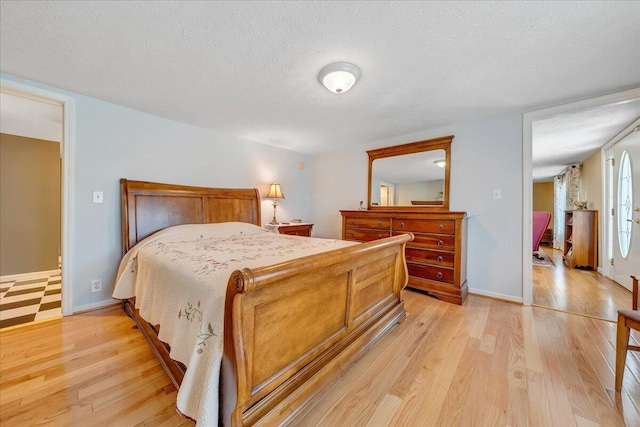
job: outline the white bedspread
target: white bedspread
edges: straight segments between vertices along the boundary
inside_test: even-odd
[[[180,412],[198,421],[200,426],[218,426],[218,394],[219,372],[223,348],[223,335],[224,305],[227,282],[230,275],[236,269],[261,267],[313,254],[349,246],[354,242],[274,234],[248,223],[180,225],[163,230],[141,241],[128,252],[121,262],[113,296],[119,299],[136,297],[136,305],[142,317],[150,323],[161,325],[158,339],[171,345],[171,357],[188,367],[177,397],[177,407]]]

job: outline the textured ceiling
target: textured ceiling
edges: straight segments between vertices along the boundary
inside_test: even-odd
[[[0,65],[3,72],[165,117],[264,143],[313,154],[459,122],[609,92],[640,85],[640,2],[150,2],[3,2],[0,11]],[[339,96],[320,86],[316,75],[325,65],[335,61],[352,61],[363,74],[352,90]]]
[[[640,98],[632,101],[618,103],[562,115],[534,122],[533,127],[532,143],[533,181],[548,181],[563,171],[567,165],[581,163],[592,155],[606,143],[640,117]]]
[[[7,134],[58,142],[62,141],[63,128],[62,121],[63,113],[62,106],[50,103],[27,98],[6,93],[0,93],[0,132]]]

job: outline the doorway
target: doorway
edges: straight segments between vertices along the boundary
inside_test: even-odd
[[[383,206],[389,206],[389,187],[385,185],[381,185],[380,188],[380,201],[381,199],[380,205]]]
[[[615,141],[604,150],[607,161],[607,179],[606,186],[607,190],[608,212],[606,225],[608,232],[606,243],[607,258],[609,262],[607,275],[630,291],[632,282],[629,276],[640,275],[640,118],[635,123],[631,125],[632,129],[621,133],[622,137],[619,141]]]
[[[533,285],[534,273],[531,252],[532,240],[533,184],[533,130],[535,122],[553,118],[562,118],[577,112],[602,109],[611,106],[621,107],[630,103],[637,103],[640,98],[640,89],[633,89],[628,91],[523,114],[523,299],[523,303],[530,306],[533,301]],[[583,286],[590,286],[595,289],[614,292],[619,291],[623,292],[621,299],[623,305],[619,306],[616,298],[608,294],[601,299],[611,301],[611,311],[615,314],[615,309],[624,307],[630,303],[630,295],[627,299],[624,289],[607,278],[603,264],[604,255],[599,256],[598,270],[601,274],[590,271],[571,269],[564,269],[562,258],[562,250],[557,253],[551,250],[551,259],[562,268],[546,271],[542,278],[536,277],[537,281],[544,280],[564,285],[572,281]],[[590,192],[591,209],[595,209],[592,202],[596,201],[596,208],[602,216],[605,211],[604,200],[604,185],[603,176],[606,170],[604,166],[605,159],[604,154],[591,163],[602,168],[602,173],[598,173],[596,184],[591,183],[592,187],[598,188],[595,196]],[[560,288],[557,294],[573,302],[569,290]],[[600,244],[599,251],[603,253],[605,235],[602,229],[602,235],[599,239]],[[556,250],[564,249],[561,241]],[[584,298],[588,305],[593,298]],[[555,148],[559,151],[563,149],[560,144]],[[630,123],[634,118],[630,118],[626,123]],[[603,228],[604,222],[597,228]],[[615,321],[615,316],[611,316],[611,320]]]
[[[74,107],[75,100],[71,97],[39,87],[16,82],[2,77],[0,81],[0,93],[9,94],[22,98],[57,105],[62,109],[62,136],[59,147],[59,157],[60,179],[59,186],[61,191],[60,234],[60,253],[59,264],[61,269],[60,282],[62,315],[73,315],[73,288],[72,261],[73,257],[72,232],[71,228],[73,197],[72,190],[73,174],[73,148],[75,140],[74,123],[75,118]],[[52,281],[56,281],[55,277]]]
[[[61,316],[61,244],[61,177],[62,107],[60,103],[33,99],[1,91],[0,96],[0,174],[0,236],[0,329]]]

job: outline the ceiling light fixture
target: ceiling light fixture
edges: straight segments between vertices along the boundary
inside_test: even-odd
[[[336,93],[343,93],[348,91],[356,83],[360,76],[360,71],[354,64],[343,62],[329,64],[323,68],[318,75],[318,79],[329,91]]]
[[[442,159],[432,162],[435,164],[439,167],[442,168],[444,168],[446,164],[446,161]]]

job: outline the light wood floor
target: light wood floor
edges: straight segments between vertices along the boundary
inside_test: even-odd
[[[631,292],[607,278],[593,271],[566,268],[562,261],[562,251],[546,247],[541,247],[545,253],[553,259],[555,267],[533,265],[533,304],[558,310],[603,318],[613,321],[617,321],[617,309],[631,309]]]
[[[463,307],[449,304],[409,290],[405,296],[409,318],[362,356],[354,366],[344,372],[332,388],[300,422],[300,426],[422,426],[437,425],[528,426],[636,426],[640,426],[640,355],[629,352],[622,394],[614,393],[615,323],[539,308],[526,307],[471,295]],[[174,405],[176,394],[139,332],[117,306],[67,318],[0,332],[0,423],[3,427],[36,425],[167,426],[194,425],[175,414]]]

